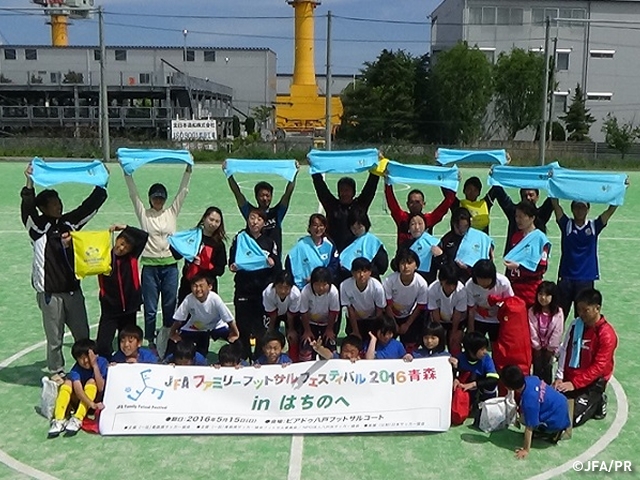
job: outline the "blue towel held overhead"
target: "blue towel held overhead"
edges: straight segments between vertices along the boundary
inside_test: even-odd
[[[308,159],[311,167],[310,174],[325,173],[339,173],[346,174],[357,173],[369,170],[378,164],[379,158],[379,154],[377,149],[360,149],[362,150],[335,151],[311,150],[308,155]]]
[[[453,191],[457,191],[459,182],[459,172],[456,166],[447,168],[438,166],[410,165],[406,165],[393,161],[389,161],[387,168],[387,178],[389,184],[394,185],[400,183],[412,185],[413,184],[423,184],[440,186]]]
[[[121,164],[125,174],[130,175],[140,167],[149,163],[158,163],[171,164],[182,163],[190,165],[195,164],[189,151],[185,150],[153,149],[140,149],[118,148],[117,153],[118,160]]]
[[[238,173],[247,174],[270,174],[277,175],[284,178],[290,183],[294,180],[297,170],[295,160],[260,160],[238,159],[227,159],[225,163],[225,173],[227,178]]]
[[[562,169],[557,162],[542,166],[534,167],[496,166],[493,167],[489,176],[488,183],[491,186],[500,186],[504,187],[547,190],[549,178],[556,169]]]
[[[436,160],[438,164],[443,165],[465,163],[487,163],[505,165],[507,162],[506,150],[459,150],[439,148],[437,151],[437,156]]]
[[[31,163],[33,170],[31,177],[34,183],[45,188],[49,188],[62,183],[78,183],[104,187],[108,184],[109,174],[102,162],[98,160],[87,162],[70,162],[66,161],[58,162],[46,162],[36,156]]]
[[[549,197],[586,202],[606,204],[619,206],[624,203],[624,196],[626,192],[626,188],[627,174],[579,171],[567,169],[554,169],[553,174],[549,180]]]

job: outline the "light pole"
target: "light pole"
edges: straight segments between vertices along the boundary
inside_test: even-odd
[[[182,33],[183,33],[184,40],[183,49],[183,61],[185,66],[185,70],[186,72],[187,52],[187,39],[188,31],[187,29],[183,29]]]

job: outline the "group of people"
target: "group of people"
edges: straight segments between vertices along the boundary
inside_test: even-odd
[[[81,286],[74,274],[71,232],[82,229],[107,199],[107,190],[98,186],[78,208],[65,213],[57,191],[48,189],[35,193],[29,165],[22,193],[22,219],[34,247],[32,276],[47,340],[47,364],[53,379],[61,385],[50,435],[77,431],[87,410],[98,408],[109,362],[158,362],[206,364],[211,340],[226,339],[217,361],[222,365],[280,364],[324,358],[359,359],[416,358],[450,354],[455,387],[471,392],[476,403],[497,395],[498,384],[520,392],[526,433],[523,457],[529,449],[533,429],[556,433],[570,427],[567,403],[558,401],[558,394],[577,399],[572,424],[607,415],[605,387],[612,374],[617,335],[600,311],[603,299],[593,284],[598,278],[597,238],[617,207],[611,206],[594,220],[588,219],[590,204],[572,201],[570,218],[557,200],[548,198],[538,207],[539,190],[522,188],[519,202],[515,204],[503,189],[495,186],[481,198],[482,183],[476,176],[466,180],[460,200],[452,190],[443,189],[443,199],[433,211],[425,212],[425,194],[416,188],[407,195],[406,211],[399,204],[390,183],[385,185],[385,199],[397,228],[396,250],[392,255],[372,232],[368,212],[377,191],[381,173],[372,171],[358,196],[354,178],[342,177],[334,195],[321,174],[312,175],[313,185],[324,212],[310,214],[307,233],[286,255],[282,248],[282,227],[295,187],[296,178],[289,182],[280,201],[273,206],[273,186],[263,180],[254,186],[255,205],[247,199],[232,175],[227,180],[247,227],[235,235],[228,248],[223,211],[214,206],[206,209],[197,225],[202,232],[198,254],[179,269],[180,257],[168,240],[176,232],[177,218],[188,192],[192,168],[186,168],[177,193],[169,205],[167,188],[158,182],[149,188],[146,203],[140,196],[131,173],[124,176],[140,227],[113,224],[111,231],[119,232],[112,250],[112,273],[99,276],[101,314],[96,342],[91,341]],[[507,365],[498,372],[488,351],[500,337],[499,301],[516,295],[528,309],[533,371]],[[497,271],[490,236],[490,210],[496,201],[509,220],[503,274]],[[561,232],[561,257],[557,283],[544,280],[550,246],[545,227],[554,213]],[[233,314],[217,293],[218,279],[228,269],[234,276]],[[77,364],[65,375],[62,342],[65,323],[76,341],[71,352]],[[432,236],[433,227],[451,211],[450,229],[440,240]],[[81,404],[66,422],[67,407],[74,396]],[[144,331],[136,326],[136,313],[144,306]],[[159,301],[163,326],[155,328]],[[576,319],[564,326],[573,304]],[[117,331],[120,349],[112,353]],[[553,365],[556,358],[559,365],[554,378]]]

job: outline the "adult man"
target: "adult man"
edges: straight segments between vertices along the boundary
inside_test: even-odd
[[[89,338],[89,330],[83,293],[74,272],[74,258],[72,241],[69,233],[83,228],[107,199],[107,190],[101,187],[96,187],[80,206],[68,213],[63,213],[63,205],[56,190],[46,189],[36,195],[32,178],[33,169],[30,163],[25,171],[26,183],[21,192],[21,220],[28,232],[34,251],[32,267],[32,284],[37,293],[37,302],[42,314],[43,323],[47,344],[47,365],[54,381],[62,384],[65,375],[62,349],[65,323],[69,328],[75,341]]]

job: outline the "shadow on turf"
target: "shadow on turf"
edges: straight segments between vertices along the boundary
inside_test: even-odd
[[[46,367],[46,362],[43,360],[28,365],[12,366],[0,370],[0,382],[19,385],[39,387],[41,386],[41,378],[45,375],[44,370]]]
[[[497,447],[512,451],[521,446],[523,441],[523,431],[517,431],[510,429],[493,432],[488,434],[468,427],[474,433],[463,433],[459,436],[463,442],[475,444],[490,443]],[[555,446],[548,442],[538,439],[534,439],[531,447],[538,450]]]

